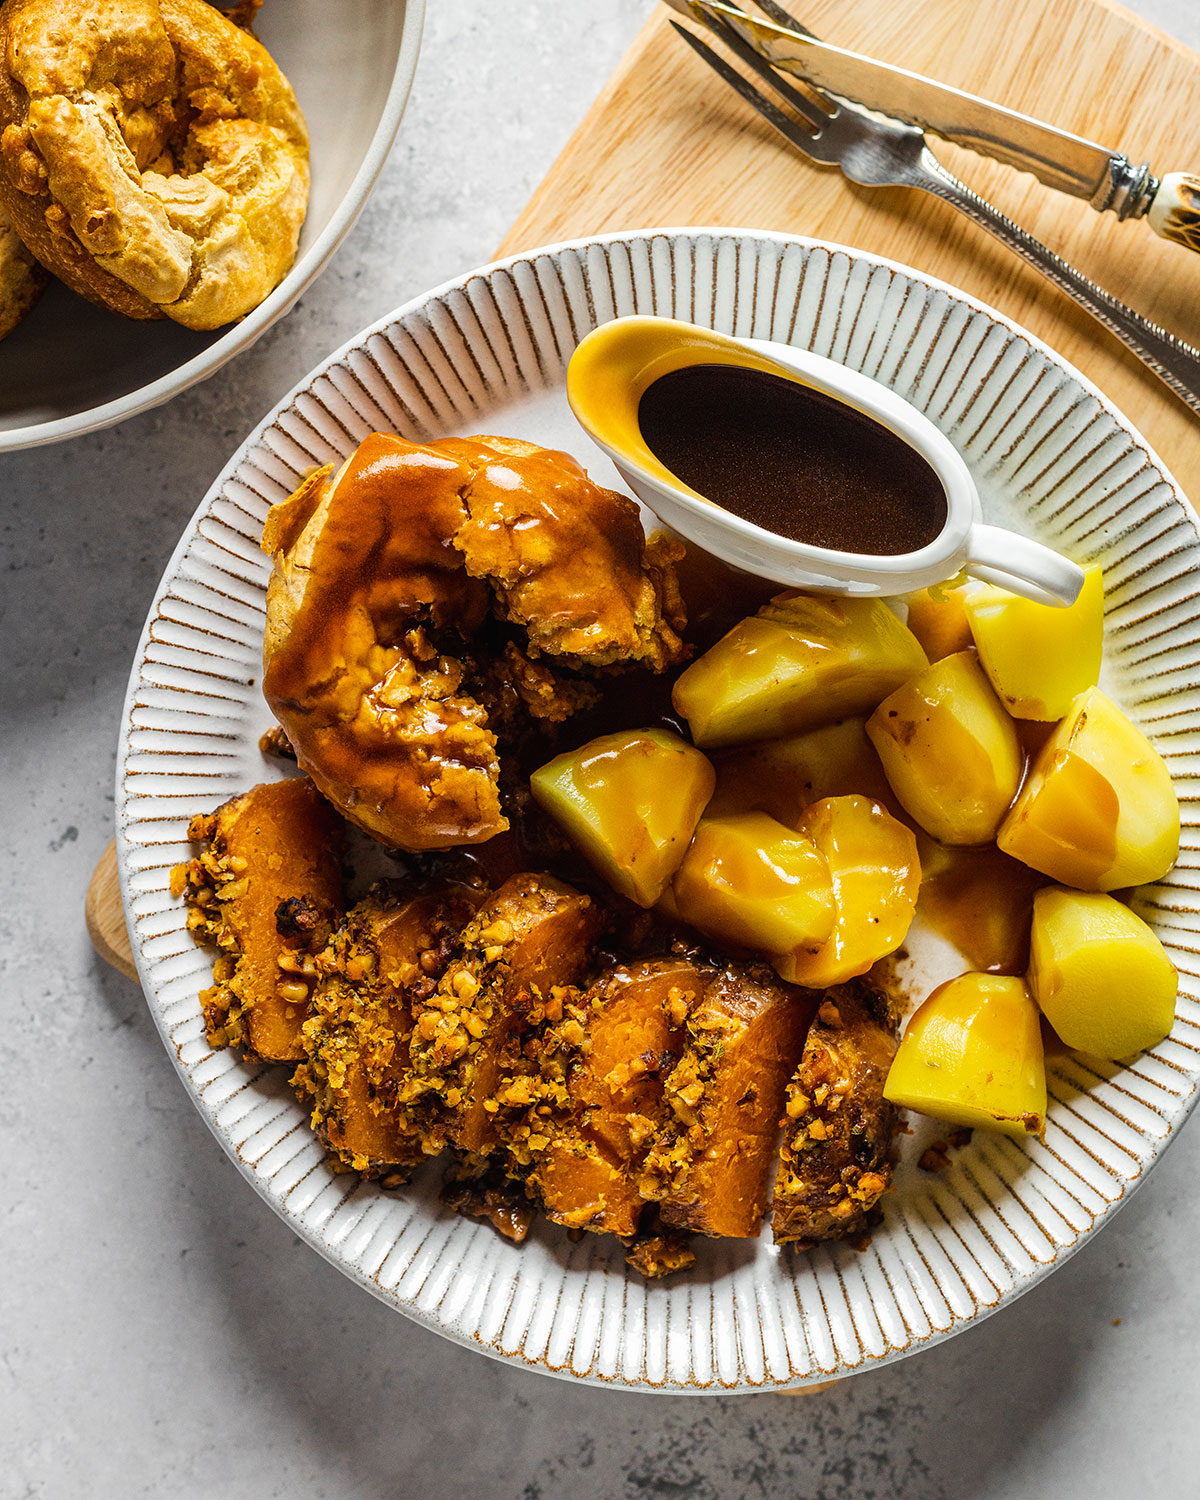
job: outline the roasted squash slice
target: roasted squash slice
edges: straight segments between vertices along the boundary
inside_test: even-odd
[[[222,950],[214,965],[214,985],[200,994],[210,1046],[240,1045],[248,1057],[277,1062],[298,1061],[304,1056],[301,1033],[316,975],[315,959],[342,915],[342,821],[307,777],[262,784],[191,821],[188,838],[205,846],[199,856],[174,869],[171,890],[188,904],[188,927],[198,941],[212,943]]]
[[[767,1184],[775,1153],[786,1087],[799,1061],[818,995],[781,983],[768,967],[731,965],[716,971],[686,1018],[687,1047],[663,1086],[672,1113],[651,1147],[640,1181],[642,1196],[658,1202],[664,1222],[711,1236],[751,1237],[758,1233],[767,1203]]]
[[[483,896],[482,890],[457,885],[413,895],[383,884],[351,910],[316,963],[321,975],[301,1034],[306,1056],[291,1080],[300,1098],[311,1107],[313,1127],[328,1149],[347,1166],[370,1176],[404,1177],[422,1158],[420,1131],[411,1113],[397,1102],[400,1089],[409,1072],[413,996],[431,991],[448,961],[450,941],[469,920]]]
[[[424,1118],[425,1149],[433,1154],[448,1142],[471,1154],[486,1155],[502,1143],[508,1123],[525,1120],[538,1080],[538,1059],[525,1053],[525,1045],[544,1025],[561,1019],[563,992],[584,975],[600,919],[592,900],[549,876],[515,875],[486,900],[461,934],[434,994],[416,1004],[411,1048],[412,1072],[402,1091],[401,1102],[413,1104]]]
[[[607,970],[580,999],[581,1057],[569,1074],[570,1116],[551,1138],[531,1178],[549,1218],[561,1224],[627,1236],[634,1232],[644,1203],[637,1182],[650,1140],[664,1123],[667,1107],[663,1094],[663,1078],[685,1049],[685,1017],[710,980],[713,973],[688,960],[674,958],[620,966]]]
[[[883,1097],[884,1084],[896,1047],[896,1019],[887,997],[864,978],[827,991],[808,1035],[800,1066],[788,1086],[779,1167],[773,1204],[773,1232],[776,1243],[795,1243],[799,1248],[864,1232],[880,1196],[890,1187],[898,1113]]]

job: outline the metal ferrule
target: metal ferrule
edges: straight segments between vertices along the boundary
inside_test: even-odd
[[[1090,200],[1091,206],[1099,211],[1114,211],[1120,219],[1143,217],[1159,187],[1159,180],[1150,171],[1148,162],[1135,166],[1123,154],[1110,157],[1108,174]]]

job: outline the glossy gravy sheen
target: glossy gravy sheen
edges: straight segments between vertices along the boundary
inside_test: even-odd
[[[917,452],[881,425],[822,393],[767,372],[726,365],[700,364],[674,371],[653,382],[641,396],[637,417],[646,444],[665,467],[692,489],[723,508],[770,532],[814,546],[880,556],[905,554],[931,543],[944,527],[947,511],[944,489],[934,470]]]

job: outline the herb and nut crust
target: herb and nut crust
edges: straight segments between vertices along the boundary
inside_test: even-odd
[[[544,1079],[539,1065],[542,1028],[563,1019],[564,997],[588,969],[600,918],[593,901],[559,880],[535,874],[519,874],[487,898],[460,934],[435,992],[415,1002],[410,1071],[398,1098],[423,1121],[425,1150],[432,1155],[447,1145],[480,1159],[503,1145],[520,1157],[524,1142],[538,1133],[530,1118],[531,1107],[560,1108],[567,1102],[563,1084]]]
[[[310,1104],[313,1129],[340,1164],[371,1177],[386,1177],[388,1186],[400,1185],[423,1158],[421,1135],[416,1120],[399,1102],[400,1090],[409,1073],[413,1005],[432,992],[449,959],[452,941],[477,907],[484,893],[461,886],[436,887],[418,894],[382,883],[350,910],[314,963],[319,977],[302,1030],[305,1057],[291,1079],[299,1097]]]
[[[891,1185],[898,1112],[883,1096],[883,1087],[897,1043],[897,1019],[886,991],[862,978],[827,992],[809,1032],[799,1067],[788,1085],[779,1166],[773,1206],[774,1241],[806,1248],[818,1242],[862,1235],[873,1223],[878,1202]]]
[[[306,777],[262,784],[191,821],[188,838],[202,846],[198,855],[173,869],[170,890],[188,906],[187,927],[197,941],[218,947],[212,986],[200,994],[210,1046],[240,1046],[249,1057],[278,1062],[298,1061],[305,1055],[300,1036],[317,976],[316,959],[342,915],[342,822]]]
[[[686,1049],[665,1079],[664,1090],[671,1113],[647,1155],[639,1186],[644,1198],[657,1202],[663,1223],[708,1235],[744,1238],[757,1234],[764,1215],[785,1090],[799,1059],[816,998],[813,993],[782,983],[767,965],[728,964],[711,968],[705,987],[686,1009]]]

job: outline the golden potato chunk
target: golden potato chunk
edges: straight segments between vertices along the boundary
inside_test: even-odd
[[[669,731],[653,729],[610,733],[557,757],[531,775],[530,784],[535,799],[560,825],[574,844],[615,890],[644,908],[654,905],[677,870],[715,785],[715,770],[703,754]]]
[[[864,718],[853,717],[798,734],[739,749],[728,750],[715,755],[716,787],[705,811],[709,818],[752,811],[762,811],[793,828],[807,807],[827,797],[861,792],[894,812],[900,809],[886,779],[877,754],[866,735]]]
[[[665,1093],[672,1115],[651,1146],[641,1178],[642,1197],[659,1202],[661,1218],[668,1224],[712,1236],[751,1237],[758,1233],[766,1206],[768,1180],[776,1152],[779,1120],[787,1085],[799,1061],[818,996],[780,984],[768,968],[731,966],[716,973],[687,1016],[687,1049],[665,1080]]]
[[[763,813],[750,813],[701,820],[672,885],[673,907],[683,921],[715,939],[767,953],[790,952],[804,944],[821,944],[832,932],[834,921],[833,891],[827,861],[809,836],[795,832]]]
[[[555,1130],[530,1179],[550,1219],[567,1226],[628,1236],[634,1233],[644,1204],[639,1188],[640,1171],[651,1139],[665,1122],[668,1109],[663,1092],[663,1079],[685,1049],[685,1016],[714,976],[691,960],[674,958],[618,966],[606,971],[581,998],[582,1050],[569,1078],[570,1114],[560,1129]]]
[[[1042,1035],[1038,1008],[1021,978],[969,972],[938,987],[910,1018],[885,1083],[884,1096],[890,1102],[956,1125],[987,1128],[1018,1138],[1043,1133],[1046,1108],[1046,1088]]]
[[[809,807],[801,817],[797,831],[809,837],[826,859],[833,888],[835,919],[832,933],[823,943],[803,946],[771,959],[783,979],[820,990],[866,973],[877,960],[895,951],[905,939],[913,918],[921,879],[916,840],[912,831],[867,797],[850,795],[825,799]]]
[[[795,591],[778,595],[727,634],[678,677],[673,694],[674,708],[687,720],[694,742],[703,748],[740,744],[780,737],[873,709],[885,696],[928,664],[917,639],[881,599],[822,597]]]
[[[964,607],[981,664],[1007,711],[1017,718],[1054,722],[1065,715],[1075,697],[1098,683],[1103,645],[1103,580],[1099,565],[1086,565],[1081,591],[1072,606],[1059,607],[1036,603],[993,585],[982,585],[967,596]]]
[[[1180,830],[1179,805],[1167,766],[1144,735],[1104,693],[1094,687],[1081,694],[1041,749],[1012,808],[999,830],[997,841],[1001,850],[1061,883],[1086,890],[1105,891],[1158,880],[1173,866],[1178,854]]]
[[[778,1173],[772,1207],[774,1240],[804,1249],[816,1243],[862,1233],[868,1228],[881,1195],[891,1187],[895,1138],[899,1122],[896,1108],[885,1100],[882,1089],[896,1049],[896,1020],[886,995],[864,980],[831,990],[822,1001],[807,1037],[799,1069],[788,1084]]]
[[[1018,790],[1024,762],[1015,727],[998,700],[972,652],[961,652],[944,658],[915,677],[883,701],[866,724],[893,791],[906,811],[929,833],[948,845],[970,845],[990,842]]]
[[[315,960],[342,914],[342,821],[306,776],[260,785],[220,806],[213,814],[194,817],[188,830],[191,841],[208,845],[199,856],[172,871],[172,888],[189,906],[188,927],[198,941],[213,943],[222,951],[214,965],[214,986],[201,994],[209,1043],[215,1047],[238,1045],[253,1058],[282,1062],[299,1061],[304,1055],[300,1034],[317,974]]]
[[[1038,892],[1034,904],[1029,984],[1037,1003],[1059,1037],[1069,1047],[1112,1060],[1126,1058],[1161,1041],[1172,1030],[1179,975],[1156,935],[1136,914],[1110,896],[1051,887]]]
[[[971,647],[972,637],[965,601],[970,584],[939,584],[907,594],[905,601],[908,607],[907,625],[924,649],[931,663]]]

